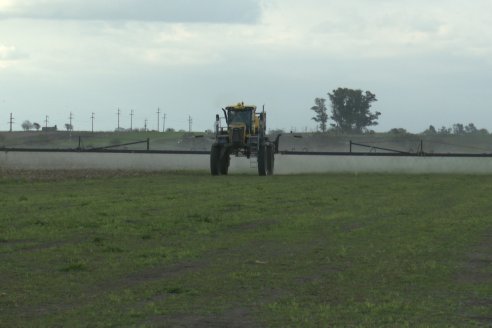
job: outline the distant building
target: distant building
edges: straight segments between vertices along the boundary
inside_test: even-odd
[[[42,131],[45,132],[53,132],[57,131],[57,125],[56,125],[52,127],[42,127]]]

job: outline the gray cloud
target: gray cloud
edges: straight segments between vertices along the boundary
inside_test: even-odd
[[[19,18],[61,20],[65,19],[72,20],[119,20],[176,22],[227,23],[254,23],[259,19],[261,12],[261,7],[258,0],[209,0],[205,1],[197,0],[123,0],[108,2],[97,0],[72,0],[25,1],[21,0],[12,7],[0,12],[0,18]]]
[[[437,126],[473,122],[478,126],[492,130],[492,120],[488,98],[492,66],[492,35],[489,28],[491,0],[477,0],[472,4],[441,0],[430,3],[423,0],[348,0],[341,2],[321,0],[157,0],[115,0],[111,1],[79,0],[12,0],[10,8],[0,5],[0,17],[29,19],[6,19],[0,22],[0,91],[5,102],[0,110],[13,113],[19,119],[41,120],[48,114],[53,124],[63,125],[71,110],[76,113],[76,128],[90,128],[90,112],[96,112],[97,129],[114,130],[118,106],[123,112],[129,125],[130,109],[135,109],[142,127],[146,117],[150,123],[158,106],[166,112],[168,127],[188,129],[188,114],[193,117],[193,128],[199,130],[213,128],[213,116],[220,107],[238,101],[267,105],[271,128],[296,129],[315,128],[309,109],[315,97],[326,97],[327,92],[341,86],[373,91],[379,97],[374,109],[384,113],[375,131],[386,131],[395,127],[403,127],[413,132],[423,131],[430,124]],[[179,22],[184,24],[141,24],[142,21]],[[19,51],[30,54],[28,60],[19,62]],[[59,25],[60,18],[76,20]],[[222,24],[186,24],[191,22],[209,22]],[[259,20],[258,24],[248,25],[227,23],[250,23]],[[0,129],[6,129],[5,121],[0,121]]]

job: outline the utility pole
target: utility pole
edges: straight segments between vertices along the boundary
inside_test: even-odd
[[[48,127],[48,120],[49,116],[47,115],[46,114],[45,120],[45,124],[46,130]]]
[[[157,115],[157,132],[160,132],[160,125],[159,127],[160,119],[160,109],[158,106]]]
[[[10,132],[12,132],[12,126],[14,122],[13,121],[14,117],[13,119],[12,113],[10,113],[10,118],[9,122],[10,128]]]
[[[73,129],[72,121],[73,117],[72,111],[71,113],[70,111],[69,122],[69,126],[70,124],[69,128],[71,132]]]
[[[134,113],[134,110],[131,110],[130,116],[131,118],[130,127],[130,131],[132,131],[132,125]]]
[[[144,127],[144,131],[147,132],[147,124],[148,120],[146,118],[145,120]]]
[[[189,124],[189,132],[193,131],[192,130],[192,118],[190,115],[188,120]]]
[[[95,113],[93,112],[92,111],[91,122],[91,130],[93,134],[94,130],[94,123],[95,115],[94,117]]]
[[[118,120],[117,127],[117,131],[121,130],[120,129],[120,116],[121,112],[119,108],[118,107],[117,114]]]
[[[165,132],[165,125],[166,117],[166,113],[164,113],[163,116],[163,132]]]

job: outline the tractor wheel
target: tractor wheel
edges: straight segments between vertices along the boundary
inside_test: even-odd
[[[260,145],[258,151],[257,159],[258,165],[258,172],[260,176],[264,176],[267,175],[267,150],[266,152],[267,147],[264,145]]]
[[[219,164],[219,170],[220,174],[225,175],[227,176],[230,163],[230,155],[226,148],[224,147],[223,146],[220,153]]]
[[[220,145],[216,144],[213,144],[211,148],[210,159],[210,165],[211,173],[214,177],[220,174],[220,166],[219,168],[220,162],[220,157],[221,149]]]
[[[269,144],[266,149],[267,149],[266,154],[267,171],[267,175],[273,175],[274,171],[274,152],[273,145],[271,144]]]

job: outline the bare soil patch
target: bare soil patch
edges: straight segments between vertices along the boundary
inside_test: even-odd
[[[260,327],[260,325],[253,319],[248,309],[240,307],[229,309],[221,313],[212,315],[202,316],[190,314],[178,315],[169,317],[167,316],[156,316],[144,323],[147,325],[158,327],[209,328],[207,327],[220,328],[251,328]]]
[[[270,219],[266,219],[264,220],[258,220],[250,222],[243,223],[230,226],[229,230],[233,232],[242,232],[258,230],[260,229],[273,227],[278,224],[279,224],[279,220]]]
[[[61,181],[68,180],[89,179],[108,178],[131,177],[156,176],[163,173],[155,172],[119,170],[14,170],[0,169],[0,179],[23,181],[31,182],[40,181]]]

